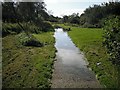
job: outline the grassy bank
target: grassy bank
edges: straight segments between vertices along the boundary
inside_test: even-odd
[[[103,39],[102,36],[104,31],[101,29],[93,28],[89,29],[91,28],[82,28],[72,27],[71,31],[68,33],[78,48],[84,52],[87,59],[89,63],[89,65],[96,74],[97,79],[98,79],[103,86],[109,88],[118,88],[119,86],[118,82],[119,82],[118,72],[117,67],[112,64],[108,59],[108,56],[106,51],[107,51],[105,47],[102,44]]]
[[[37,88],[49,88],[50,86],[50,80],[52,77],[52,73],[53,61],[55,56],[54,39],[52,35],[53,35],[53,32],[45,32],[47,33],[38,34],[34,34],[34,35],[38,40],[44,44],[44,46],[42,47],[29,47],[21,45],[18,39],[18,35],[9,35],[3,38],[3,60],[2,58],[3,66],[3,86],[5,88],[32,88],[30,87]]]
[[[107,51],[105,47],[103,46],[102,42],[103,40],[103,36],[102,38],[104,31],[102,29],[92,28],[82,28],[76,27],[66,26],[62,24],[57,24],[60,26],[66,28],[71,28],[71,32],[70,30],[68,33],[72,40],[79,49],[80,47],[80,50],[84,52],[85,56],[87,59],[89,63],[89,67],[95,72],[97,78],[103,86],[103,87],[112,88],[118,88],[119,86],[119,80],[120,72],[117,71],[119,71],[117,67],[112,64],[108,59]]]

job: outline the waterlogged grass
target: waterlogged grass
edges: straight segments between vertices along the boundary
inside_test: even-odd
[[[120,88],[120,78],[119,80],[120,76],[120,68],[114,65],[109,61],[106,48],[104,47],[102,43],[103,41],[103,36],[104,30],[96,28],[83,28],[71,26],[64,24],[56,24],[59,26],[65,28],[69,28],[72,30],[68,32],[68,33],[72,40],[79,49],[83,52],[84,52],[85,56],[87,59],[89,63],[88,67],[90,67],[95,73],[97,78],[100,82],[103,87],[110,88]]]
[[[102,29],[92,28],[85,28],[71,27],[71,31],[68,32],[69,35],[75,44],[78,48],[83,51],[89,63],[89,67],[96,73],[97,80],[98,79],[103,86],[103,87],[112,88],[118,88],[119,86],[119,79],[120,81],[119,76],[120,74],[118,72],[117,67],[112,64],[108,59],[108,56],[106,51],[107,51],[105,47],[104,47],[102,43],[103,39],[103,36],[102,38],[104,31]]]
[[[3,88],[49,88],[51,84],[50,81],[50,80],[52,77],[52,73],[53,63],[55,55],[54,40],[53,36],[53,32],[49,32],[45,33],[39,34],[34,34],[34,35],[38,40],[44,44],[44,46],[42,47],[28,47],[21,45],[17,37],[17,35],[10,35],[3,38],[3,58],[2,63],[3,61],[3,78],[2,76],[3,82]]]

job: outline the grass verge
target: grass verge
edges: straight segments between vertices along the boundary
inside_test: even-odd
[[[62,25],[64,24],[60,25],[59,23],[59,26],[67,28],[67,27],[71,28],[71,32],[70,30],[68,33],[72,40],[75,44],[85,55],[89,63],[89,67],[95,72],[97,78],[100,82],[103,87],[110,88],[120,88],[119,83],[120,85],[120,78],[119,80],[120,76],[120,68],[119,68],[111,63],[108,59],[107,51],[105,47],[103,46],[102,42],[103,40],[103,36],[102,38],[104,31],[102,29],[92,28],[83,28],[68,26]]]
[[[97,79],[98,79],[103,86],[109,88],[118,88],[119,86],[119,75],[118,68],[111,63],[108,59],[108,56],[106,51],[107,51],[105,47],[102,44],[103,39],[102,36],[104,32],[102,29],[93,28],[89,29],[91,28],[81,28],[73,27],[71,32],[70,30],[69,33],[68,33],[71,38],[78,48],[84,52],[89,63],[89,67],[93,68],[92,69],[96,74]]]
[[[19,36],[15,35],[9,35],[3,38],[3,52],[2,50],[3,56],[2,62],[3,68],[2,78],[3,88],[49,88],[51,84],[50,81],[50,80],[52,77],[52,73],[53,63],[55,55],[54,39],[52,35],[53,35],[53,32],[45,32],[47,33],[37,34],[33,34],[40,42],[44,44],[44,46],[42,47],[30,47],[24,46],[21,44],[20,43],[17,37]]]

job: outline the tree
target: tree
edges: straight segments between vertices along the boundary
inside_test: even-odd
[[[101,20],[111,15],[120,15],[119,8],[120,10],[120,2],[111,2],[107,3],[103,3],[100,5],[94,5],[91,7],[87,8],[84,12],[80,17],[80,23],[82,23],[82,25],[88,24],[86,26],[92,25],[90,26],[95,27],[101,27]]]
[[[76,13],[78,14],[74,13],[71,15],[69,15],[69,22],[73,24],[79,24],[79,16],[78,15],[80,14]]]
[[[63,17],[63,22],[65,23],[69,21],[68,18],[70,18],[66,15],[64,16]]]
[[[2,3],[2,18],[3,22],[10,22],[15,23],[16,21],[16,17],[13,11],[13,7],[12,9],[13,5],[13,3],[11,2],[7,3],[9,2],[6,2]],[[8,14],[8,12],[9,12],[9,13]]]
[[[80,14],[76,13],[78,14],[74,13],[73,14],[68,16],[66,15],[63,16],[62,21],[65,23],[78,24],[80,23],[80,17],[78,15]]]
[[[44,28],[43,25],[43,21],[48,19],[49,17],[48,12],[47,14],[44,2],[40,1],[42,2],[4,2],[2,3],[3,9],[2,7],[3,11],[2,15],[3,17],[3,22],[7,22],[18,23],[19,25],[23,30],[23,32],[24,30],[29,37],[31,36],[27,33],[30,31],[24,28],[27,27],[28,24],[33,23],[39,27],[40,28]],[[22,23],[24,22],[27,24],[23,26],[21,23]]]

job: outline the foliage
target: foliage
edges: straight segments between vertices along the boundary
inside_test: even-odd
[[[72,15],[66,16],[68,15],[63,16],[62,21],[64,23],[79,24],[80,22],[80,18],[77,12],[77,14],[75,13],[73,13]]]
[[[34,33],[38,34],[42,32],[42,28],[41,27],[36,25],[33,23],[22,23],[22,26],[30,33]]]
[[[52,22],[56,22],[54,23],[59,22],[60,22],[60,20],[61,18],[53,16],[54,15],[50,15],[48,21]]]
[[[2,35],[3,37],[9,34],[16,34],[17,32],[17,34],[21,32],[22,32],[22,30],[18,24],[5,23],[2,23]]]
[[[110,55],[110,60],[115,64],[120,65],[120,17],[116,16],[111,16],[107,18],[106,17],[104,29],[105,29],[104,41],[104,45],[107,47],[109,55]]]
[[[87,28],[85,27],[90,28],[94,28],[94,25],[90,24],[86,22],[87,23],[83,23],[85,24],[81,27]]]
[[[44,21],[42,27],[42,31],[46,32],[49,31],[53,31],[54,29],[50,22]]]
[[[99,27],[97,28],[102,27],[101,24],[102,24],[101,21],[102,19],[107,17],[111,15],[120,15],[119,8],[120,10],[120,2],[118,1],[119,2],[115,2],[103,3],[100,5],[95,5],[91,6],[85,10],[83,14],[81,14],[80,19],[80,25],[83,25],[85,27]]]
[[[28,37],[27,36],[25,33],[21,33],[16,37],[20,38],[17,40],[21,41],[19,42],[23,44],[22,45],[26,46],[30,46],[39,47],[43,46],[42,42],[41,44],[40,41],[38,41],[32,34],[30,38]]]
[[[2,23],[2,35],[3,37],[10,34],[18,34],[24,31],[22,29],[17,23]],[[22,23],[20,24],[24,27],[25,31],[26,29],[28,33],[36,33],[37,34],[42,32],[42,29],[34,24],[30,23]]]
[[[64,23],[69,22],[69,16],[65,15],[64,17],[63,15],[63,21]]]
[[[5,2],[3,3],[2,4],[2,21],[5,22],[12,22],[13,23],[17,21],[15,19],[16,17],[12,9],[13,5],[12,3]],[[8,14],[8,12],[9,12],[9,13]]]
[[[15,2],[17,3],[13,2],[6,2],[2,3],[2,12],[3,10],[2,16],[3,22],[10,22],[8,21],[13,22],[23,22],[21,21],[30,22],[34,22],[38,19],[40,20],[44,20],[48,18],[48,15],[46,11],[44,2],[40,1],[41,2]]]
[[[114,1],[116,2],[105,2],[100,4],[102,5],[95,5],[97,4],[88,7],[88,8],[85,9],[83,13],[79,16],[79,14],[77,13],[73,13],[73,14],[68,16],[66,15],[65,14],[61,20],[61,23],[67,23],[81,25],[81,27],[94,28],[99,28],[103,27],[102,24],[102,20],[107,17],[111,15],[120,15],[119,8],[120,10],[120,2],[118,1]]]
[[[40,33],[42,31],[52,31],[53,29],[52,25],[49,23],[44,21],[49,19],[49,16],[47,12],[45,7],[45,3],[42,1],[39,2],[3,2],[2,5],[2,11],[3,11],[2,15],[2,19],[4,23],[10,23],[17,23],[20,29],[22,29],[22,31],[23,31],[29,36],[30,36],[29,33]],[[9,27],[9,24],[8,25],[6,24],[6,26],[4,27],[3,25],[3,30],[4,28],[3,33],[4,35],[11,34],[10,32],[11,32],[13,28],[11,26],[11,30],[8,29],[10,28],[5,28],[8,27]],[[15,32],[19,32],[20,30],[17,31],[17,28]]]
[[[68,25],[67,27],[67,23],[63,24],[54,24],[54,28],[63,28],[64,31],[70,31],[71,29]],[[73,23],[72,25],[74,25]],[[65,24],[66,24],[66,25],[65,26]],[[75,23],[75,25],[76,25],[76,24]]]
[[[33,38],[30,39],[24,42],[23,43],[24,46],[31,46],[40,47],[44,45],[37,40]]]
[[[56,24],[52,26],[55,28],[62,28],[62,27]]]

